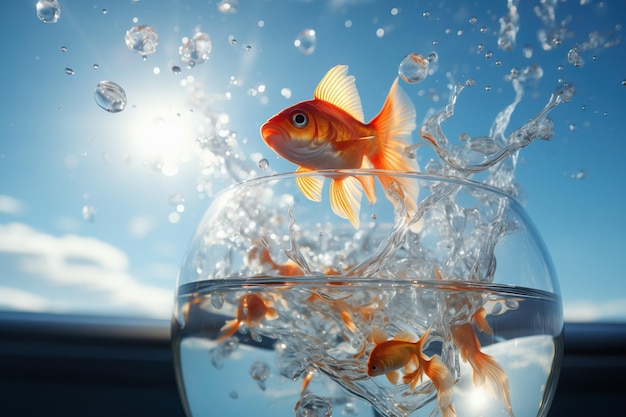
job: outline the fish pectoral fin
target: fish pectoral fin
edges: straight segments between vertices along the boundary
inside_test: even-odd
[[[301,191],[308,199],[316,202],[320,202],[322,198],[322,189],[324,181],[323,177],[315,176],[296,176],[296,182],[298,186]],[[310,171],[303,168],[299,168],[296,172],[298,173],[303,172],[308,172]]]
[[[338,107],[349,114],[361,123],[364,123],[364,116],[361,102],[355,82],[354,76],[347,76],[348,66],[344,65],[337,65],[329,70],[319,83],[314,92],[314,98],[325,101]]]
[[[391,384],[395,385],[398,383],[399,377],[399,372],[395,371],[391,371],[386,374],[387,379],[388,379]]]
[[[233,320],[228,320],[220,330],[219,338],[215,342],[219,344],[228,338],[232,336],[239,330],[240,324],[240,320],[236,319],[231,319]]]
[[[334,213],[341,217],[349,220],[355,229],[359,229],[360,223],[359,215],[362,192],[361,183],[355,178],[350,176],[339,179],[332,179],[330,187],[330,199],[331,207]]]

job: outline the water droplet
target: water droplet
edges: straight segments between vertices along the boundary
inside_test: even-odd
[[[282,88],[280,91],[281,95],[285,98],[289,99],[290,98],[292,93],[290,88]]]
[[[572,179],[581,180],[585,178],[586,176],[586,172],[583,170],[579,170],[579,171],[571,175],[571,177]]]
[[[570,123],[569,126],[568,125],[570,131],[574,131],[578,129],[577,128],[576,124],[572,123]]]
[[[474,16],[470,18],[469,21],[470,24],[475,24],[477,22],[478,18]]]
[[[505,300],[505,306],[512,310],[514,310],[518,308],[519,307],[519,303],[518,299],[512,298],[510,298]]]
[[[485,53],[485,58],[489,58],[488,59],[492,58],[493,54],[492,51],[489,51]]]
[[[475,86],[475,80],[472,78],[470,78],[466,80],[465,85],[469,87],[471,87]]]
[[[578,67],[582,66],[584,62],[580,54],[580,52],[578,46],[574,46],[568,51],[567,58],[568,62],[576,67]]]
[[[500,60],[496,60],[495,63],[496,66],[500,66],[502,63],[502,61]]]
[[[524,57],[528,59],[532,58],[534,50],[532,45],[525,45],[522,50]]]
[[[97,64],[93,64],[92,68],[94,69],[92,70],[97,70],[99,69],[99,65]]]
[[[332,417],[332,403],[326,398],[311,394],[306,394],[295,404],[294,411],[295,417]]]
[[[235,390],[229,392],[229,397],[232,399],[238,399],[238,395],[237,391],[233,391]]]
[[[226,14],[231,13],[236,13],[237,11],[238,5],[238,1],[236,0],[223,0],[218,3],[218,10],[222,13]]]
[[[91,205],[86,205],[82,207],[82,215],[83,219],[87,221],[92,223],[95,221],[95,217],[96,211],[95,207]]]
[[[625,86],[626,86],[626,79],[622,80],[622,85]]]
[[[266,159],[264,158],[260,160],[258,164],[260,168],[265,170],[266,169],[269,167],[269,161]]]
[[[68,75],[74,75],[74,73],[73,69],[72,69],[68,67],[65,68],[65,73]]]
[[[376,214],[372,214],[371,217],[372,220],[376,220],[377,219],[377,215]]]
[[[404,81],[411,84],[420,82],[426,78],[428,74],[428,65],[429,61],[419,54],[416,53],[412,53],[403,58],[399,65],[398,73]]]
[[[229,43],[232,45],[237,45],[238,43],[237,39],[232,35],[229,35],[228,38]]]
[[[426,18],[430,17],[430,15],[429,11],[424,11],[422,14],[424,18]]]
[[[477,53],[482,53],[484,50],[484,45],[482,44],[478,44],[477,47]]]
[[[37,16],[42,22],[49,23],[56,23],[60,18],[60,6],[57,0],[39,0],[36,4],[36,8]]]
[[[488,28],[485,26],[484,26],[480,28],[480,32],[482,33],[486,33],[488,32]]]
[[[97,84],[94,96],[96,103],[105,110],[111,113],[116,113],[122,111],[126,107],[127,101],[126,95],[124,89],[113,81],[102,81]]]
[[[588,108],[588,106],[586,105],[584,105],[580,108],[583,110],[587,110]]]
[[[182,61],[186,64],[188,68],[191,68],[198,64],[201,64],[207,61],[210,57],[212,50],[212,42],[208,34],[203,32],[197,32],[191,39],[183,38],[183,45],[179,47],[179,54]]]
[[[433,52],[428,55],[428,61],[431,63],[436,62],[438,60],[438,56],[437,54]]]
[[[67,52],[67,47],[65,46],[61,46],[61,52],[63,52],[63,53]]]
[[[141,54],[144,58],[148,55],[154,53],[158,44],[158,33],[151,26],[142,25],[140,26],[134,26],[127,31],[125,37],[126,46],[131,50]]]
[[[180,74],[181,72],[181,68],[179,66],[173,65],[175,66],[172,66],[171,70],[173,74]]]
[[[108,14],[108,10],[106,9],[102,9],[102,14],[104,15]]]
[[[487,85],[486,87],[485,85],[485,90],[488,91],[492,90],[491,89],[491,86]]]
[[[245,49],[248,53],[249,52],[252,50],[252,46],[250,45],[246,45]]]
[[[395,8],[392,8],[390,12],[393,16],[397,15],[399,11],[398,8],[394,7]]]
[[[316,34],[315,30],[311,29],[306,29],[301,31],[298,36],[294,42],[294,46],[298,48],[303,54],[308,55],[312,54],[314,52],[316,45]]]

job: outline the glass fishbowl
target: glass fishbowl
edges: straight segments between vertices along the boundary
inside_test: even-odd
[[[556,275],[540,236],[518,202],[499,190],[469,180],[424,174],[369,170],[331,170],[266,176],[234,185],[217,196],[197,228],[180,272],[173,323],[173,342],[177,379],[188,416],[219,415],[318,416],[344,415],[373,416],[443,415],[448,416],[545,416],[556,387],[562,353],[563,324],[561,300]],[[329,201],[313,201],[303,196],[299,185],[315,180],[322,183],[322,195],[338,183],[350,180],[374,186],[375,202],[358,206],[356,222],[341,217]]]

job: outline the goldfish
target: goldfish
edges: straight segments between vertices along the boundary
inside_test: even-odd
[[[411,135],[416,127],[416,111],[411,101],[398,85],[398,77],[394,81],[381,110],[369,123],[365,123],[361,100],[353,76],[347,76],[348,66],[338,65],[329,70],[316,87],[313,99],[298,103],[283,110],[269,119],[261,128],[261,135],[266,144],[279,155],[297,165],[297,173],[326,170],[370,169],[419,172],[417,161],[405,155],[405,148],[411,144]],[[347,175],[332,176],[330,187],[330,202],[333,212],[343,218],[348,219],[355,228],[360,226],[359,214],[363,191],[371,205],[376,202],[374,178],[370,176],[356,176]],[[377,175],[388,197],[394,204],[399,204],[389,190],[395,181],[401,185],[403,202],[409,216],[417,211],[418,184],[414,179],[398,176]],[[296,181],[301,192],[309,199],[317,202],[321,201],[324,178],[319,176],[297,176]]]
[[[508,378],[505,372],[493,357],[481,351],[481,345],[477,337],[474,329],[471,323],[465,323],[460,325],[452,326],[451,331],[454,342],[459,349],[461,357],[464,361],[469,362],[473,370],[473,381],[475,386],[481,386],[486,383],[487,389],[497,398],[503,401],[510,416],[514,417],[510,399]],[[481,318],[484,314],[476,314]],[[490,326],[487,331],[492,333]],[[485,320],[482,325],[486,324]]]
[[[249,293],[241,296],[238,302],[238,306],[235,319],[228,320],[220,330],[220,334],[216,342],[220,343],[235,334],[239,329],[242,324],[246,324],[249,328],[261,323],[263,319],[272,320],[278,317],[276,310],[273,306],[273,301],[264,297],[263,295],[256,293]]]
[[[393,338],[387,341],[387,336],[382,329],[374,329],[372,335],[375,345],[370,354],[367,365],[367,374],[371,377],[385,375],[392,384],[397,384],[399,377],[399,369],[403,368],[407,372],[402,378],[403,383],[409,384],[412,390],[425,374],[431,381],[437,390],[438,406],[444,417],[455,417],[456,413],[452,404],[452,392],[454,379],[447,366],[443,363],[438,355],[434,355],[430,358],[421,351],[430,331],[426,331],[415,343],[413,335],[407,332],[400,332]],[[416,368],[411,371],[412,367]]]

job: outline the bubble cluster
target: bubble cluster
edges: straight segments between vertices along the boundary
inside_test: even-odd
[[[116,83],[111,81],[102,81],[97,84],[94,94],[95,101],[100,107],[108,112],[113,113],[121,112],[127,106],[127,98],[124,89]]]
[[[317,39],[316,37],[316,33],[314,29],[305,29],[300,32],[294,42],[294,46],[302,53],[306,55],[309,55],[313,53],[316,47],[316,43]]]
[[[403,59],[400,63],[398,69],[398,74],[405,82],[413,84],[423,81],[428,76],[428,70],[429,60],[425,58],[421,55],[416,53],[412,53],[403,58]],[[436,57],[432,60],[436,59]]]
[[[56,23],[60,18],[61,11],[60,6],[57,0],[39,0],[36,4],[36,8],[37,16],[42,22],[49,23]]]
[[[201,64],[207,61],[210,57],[212,50],[212,42],[209,35],[203,32],[197,32],[191,39],[183,38],[182,43],[183,43],[179,48],[179,55],[182,61],[186,64],[188,68],[191,68],[198,64]]]
[[[158,44],[158,34],[154,28],[144,25],[131,27],[126,33],[125,38],[125,43],[130,50],[138,53],[145,57],[146,56],[155,52]]]

